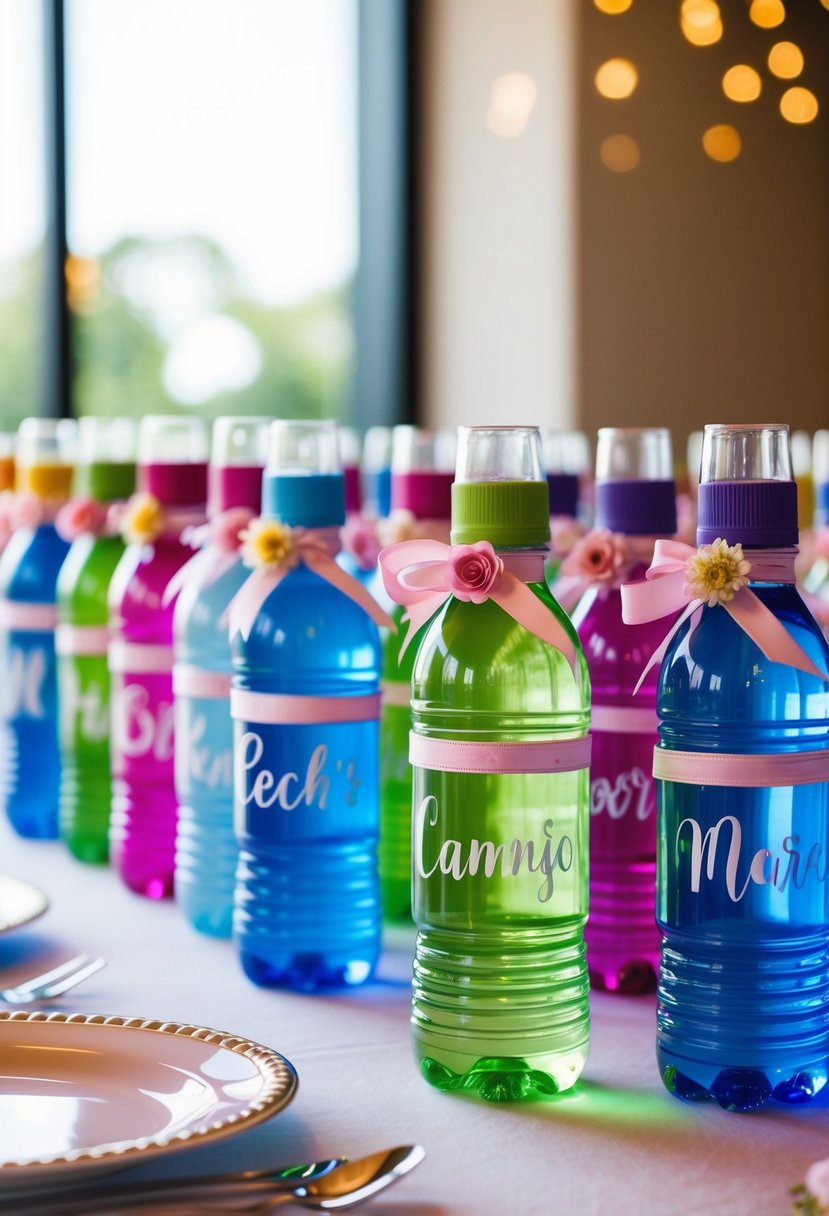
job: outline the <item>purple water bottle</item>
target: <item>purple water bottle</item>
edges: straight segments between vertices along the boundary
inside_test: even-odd
[[[652,671],[634,699],[633,692],[643,668],[664,637],[664,623],[658,621],[629,627],[622,622],[620,582],[644,577],[657,537],[672,537],[676,530],[676,503],[670,434],[665,428],[629,429],[603,428],[598,431],[596,474],[596,528],[578,545],[564,565],[564,574],[576,578],[581,574],[588,588],[573,614],[591,674],[593,749],[591,767],[590,912],[585,934],[592,986],[611,991],[638,993],[654,990],[659,960],[660,938],[655,922],[656,788],[651,774],[653,749],[657,741],[656,670]]]
[[[150,415],[141,420],[138,445],[138,493],[129,503],[123,524],[127,548],[113,575],[109,598],[112,639],[109,650],[109,665],[112,678],[112,762],[113,786],[110,842],[112,859],[127,887],[155,899],[172,894],[177,810],[174,782],[172,599],[165,599],[165,589],[175,573],[192,555],[192,549],[180,539],[185,528],[204,522],[207,481],[207,430],[201,418]]]

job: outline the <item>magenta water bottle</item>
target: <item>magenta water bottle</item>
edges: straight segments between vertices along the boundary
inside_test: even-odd
[[[207,429],[200,418],[147,415],[140,424],[138,448],[138,493],[129,503],[123,524],[127,548],[113,575],[109,599],[111,631],[109,662],[112,679],[112,734],[111,755],[113,786],[110,840],[112,859],[126,885],[138,893],[157,899],[172,894],[173,884],[177,806],[174,784],[173,668],[172,631],[174,600],[164,594],[175,572],[193,555],[181,532],[204,521],[207,479]]]
[[[412,771],[409,761],[409,736],[411,728],[410,691],[411,677],[420,636],[410,644],[401,659],[400,633],[387,635],[384,641],[383,693],[380,742],[381,814],[379,859],[384,919],[388,922],[411,922],[411,831]],[[456,442],[454,434],[425,431],[412,426],[394,427],[392,457],[391,514],[382,529],[389,544],[411,539],[432,539],[449,543]],[[404,609],[396,604],[391,613],[400,630]]]
[[[655,989],[661,938],[655,923],[656,789],[651,773],[653,749],[657,741],[656,670],[652,671],[634,699],[633,693],[644,666],[664,638],[665,626],[659,621],[631,626],[623,624],[620,582],[644,577],[657,537],[672,537],[676,530],[676,504],[670,433],[665,429],[602,429],[598,433],[596,476],[596,526],[564,562],[563,574],[583,578],[588,589],[572,614],[591,673],[593,749],[591,767],[590,912],[585,935],[591,984],[602,989],[632,994]]]

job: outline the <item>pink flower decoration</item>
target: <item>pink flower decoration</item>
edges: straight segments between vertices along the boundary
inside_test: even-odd
[[[491,592],[496,586],[503,570],[503,562],[497,555],[489,542],[484,541],[471,545],[459,545],[452,548],[447,567],[447,579],[449,588],[456,599],[476,603],[482,603],[488,599]]]
[[[342,546],[353,558],[362,571],[375,570],[381,546],[377,532],[377,522],[359,514],[351,514],[347,519],[341,533]]]
[[[567,516],[554,516],[550,518],[551,536],[550,550],[554,555],[562,557],[569,555],[580,539],[584,537],[586,529],[577,519]]]
[[[241,547],[242,542],[240,534],[249,526],[255,514],[251,509],[243,507],[236,507],[223,511],[210,522],[210,535],[214,544],[221,552],[230,553],[236,553]]]
[[[829,1159],[823,1159],[810,1165],[806,1172],[804,1180],[808,1192],[822,1205],[829,1205]]]
[[[107,519],[107,510],[106,506],[92,499],[74,499],[65,504],[58,512],[55,519],[55,527],[61,537],[70,543],[83,533],[90,533],[96,536],[102,535]]]
[[[11,512],[11,522],[13,530],[19,529],[35,529],[44,521],[45,516],[44,507],[41,499],[36,495],[24,492],[15,496],[15,500]]]
[[[562,564],[561,573],[568,577],[576,577],[588,582],[610,581],[620,570],[626,561],[624,538],[619,534],[612,533],[609,529],[594,529],[575,545],[571,553]]]

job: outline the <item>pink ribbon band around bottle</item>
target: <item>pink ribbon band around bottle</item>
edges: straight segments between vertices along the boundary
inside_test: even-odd
[[[519,742],[489,742],[449,740],[424,736],[410,732],[409,761],[415,767],[447,772],[489,774],[545,774],[575,772],[587,769],[590,763],[591,749],[591,736],[567,740],[550,740]]]
[[[335,528],[311,530],[298,527],[290,530],[290,551],[285,560],[278,566],[263,566],[255,568],[229,605],[230,636],[240,633],[244,641],[248,638],[261,608],[268,597],[290,571],[300,563],[336,588],[360,607],[379,626],[396,632],[396,625],[362,584],[336,563],[335,556],[340,547],[339,530]]]
[[[593,704],[591,712],[591,727],[593,731],[617,734],[647,734],[656,735],[658,727],[658,718],[655,708],[647,706],[607,706]]]
[[[478,604],[491,600],[522,626],[562,653],[575,673],[576,667],[576,647],[566,629],[546,604],[535,595],[525,581],[543,582],[543,556],[537,553],[498,555],[488,542],[454,546],[431,540],[413,540],[390,546],[380,553],[379,563],[385,589],[393,601],[406,607],[408,627],[400,652],[401,657],[413,637],[451,597]]]
[[[58,616],[56,604],[30,603],[1,599],[0,604],[0,628],[8,630],[16,630],[28,632],[51,632],[56,628]]]
[[[634,691],[638,690],[650,669],[661,662],[673,638],[685,621],[690,619],[691,635],[697,625],[706,601],[694,597],[687,587],[688,563],[699,551],[680,541],[657,540],[653,561],[644,579],[621,585],[622,618],[626,624],[641,624],[679,613],[661,644],[648,660]],[[721,605],[736,623],[758,647],[768,660],[788,665],[824,680],[828,678],[818,667],[748,585],[736,590],[730,602]],[[748,550],[744,555],[750,563],[749,582],[794,583],[795,549],[778,550]]]
[[[173,663],[173,692],[175,696],[222,700],[226,700],[230,697],[231,683],[231,674],[209,671],[189,664]]]
[[[120,674],[134,673],[139,674],[166,674],[173,672],[173,651],[171,646],[156,644],[132,642],[119,638],[110,641],[108,652],[108,664],[110,671]]]
[[[785,787],[829,782],[829,751],[767,754],[745,754],[675,751],[657,746],[654,750],[653,771],[654,778],[681,784],[752,788]]]
[[[290,725],[356,723],[378,720],[380,711],[380,695],[376,693],[341,697],[319,697],[289,694],[261,693],[232,688],[230,694],[230,712],[233,719],[259,724]]]
[[[58,656],[102,656],[107,654],[110,637],[110,632],[108,626],[84,626],[66,623],[58,623],[55,633],[55,649]]]

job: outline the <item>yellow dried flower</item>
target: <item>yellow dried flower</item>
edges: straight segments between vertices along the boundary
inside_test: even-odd
[[[138,493],[131,498],[124,513],[121,525],[122,534],[127,543],[136,544],[144,544],[152,542],[160,536],[164,528],[165,514],[163,506],[156,497],[148,493]]]
[[[745,558],[740,543],[730,547],[725,540],[718,538],[712,544],[700,546],[696,554],[687,561],[685,590],[692,598],[702,600],[710,607],[729,603],[733,598],[734,594],[747,584],[751,563]]]
[[[271,520],[257,518],[252,520],[247,528],[240,532],[242,560],[246,566],[265,568],[282,566],[291,555],[293,548],[292,531],[290,527]]]

